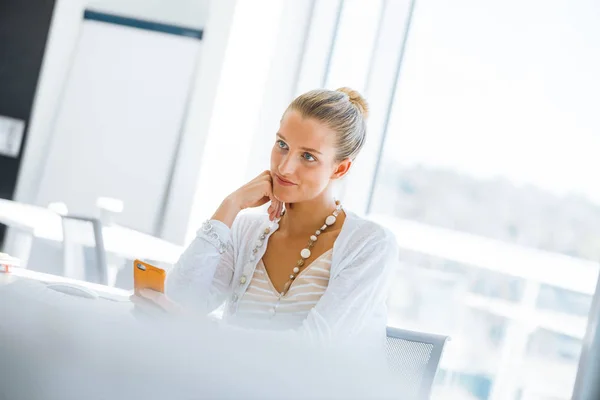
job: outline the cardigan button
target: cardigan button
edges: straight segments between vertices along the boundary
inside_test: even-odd
[[[244,275],[242,276],[241,276],[240,280],[240,284],[242,284],[242,285],[246,283],[247,279],[245,275]]]

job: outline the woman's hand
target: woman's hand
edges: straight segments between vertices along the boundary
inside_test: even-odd
[[[213,216],[213,219],[220,220],[230,227],[238,213],[244,209],[258,207],[263,205],[270,201],[271,204],[268,210],[270,220],[274,220],[280,216],[284,205],[281,201],[277,200],[273,194],[273,183],[271,173],[267,170],[262,173],[255,178],[238,189],[227,197]]]
[[[165,294],[149,289],[141,289],[137,294],[133,294],[130,299],[134,304],[134,311],[143,314],[152,316],[153,315],[163,315],[167,314],[178,315],[183,314],[183,308],[178,304],[169,299]]]

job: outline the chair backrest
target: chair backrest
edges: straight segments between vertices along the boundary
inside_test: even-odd
[[[448,336],[437,335],[388,327],[386,350],[388,361],[392,373],[397,375],[401,381],[401,385],[403,392],[400,397],[404,399],[429,399],[434,380],[437,372],[441,356]]]
[[[108,282],[108,269],[102,231],[102,223],[96,218],[92,218],[68,215],[62,215],[63,237],[63,260],[64,274],[66,277],[83,280],[106,285]],[[95,264],[95,268],[87,268],[91,264]],[[90,253],[93,257],[89,257]]]

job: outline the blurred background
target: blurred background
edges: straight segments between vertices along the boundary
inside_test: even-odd
[[[169,267],[224,196],[269,166],[270,148],[282,113],[295,96],[312,88],[349,86],[363,93],[371,105],[367,144],[339,192],[344,206],[392,228],[402,250],[389,304],[390,325],[451,336],[435,386],[434,399],[521,400],[565,400],[571,397],[592,299],[595,292],[600,256],[600,118],[600,3],[594,0],[499,1],[385,0],[38,0],[35,6],[18,0],[2,0],[0,7],[0,235],[3,251],[21,258],[29,269],[131,288],[130,260],[139,257]],[[108,265],[105,277],[102,268],[77,269],[76,256],[91,265]],[[80,248],[70,238],[88,238]]]

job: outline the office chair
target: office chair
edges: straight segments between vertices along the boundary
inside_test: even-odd
[[[407,399],[425,400],[430,398],[431,391],[445,344],[449,337],[445,336],[405,330],[396,328],[388,327],[386,349],[388,364],[393,375],[397,375],[401,380],[402,393],[400,398]]]

